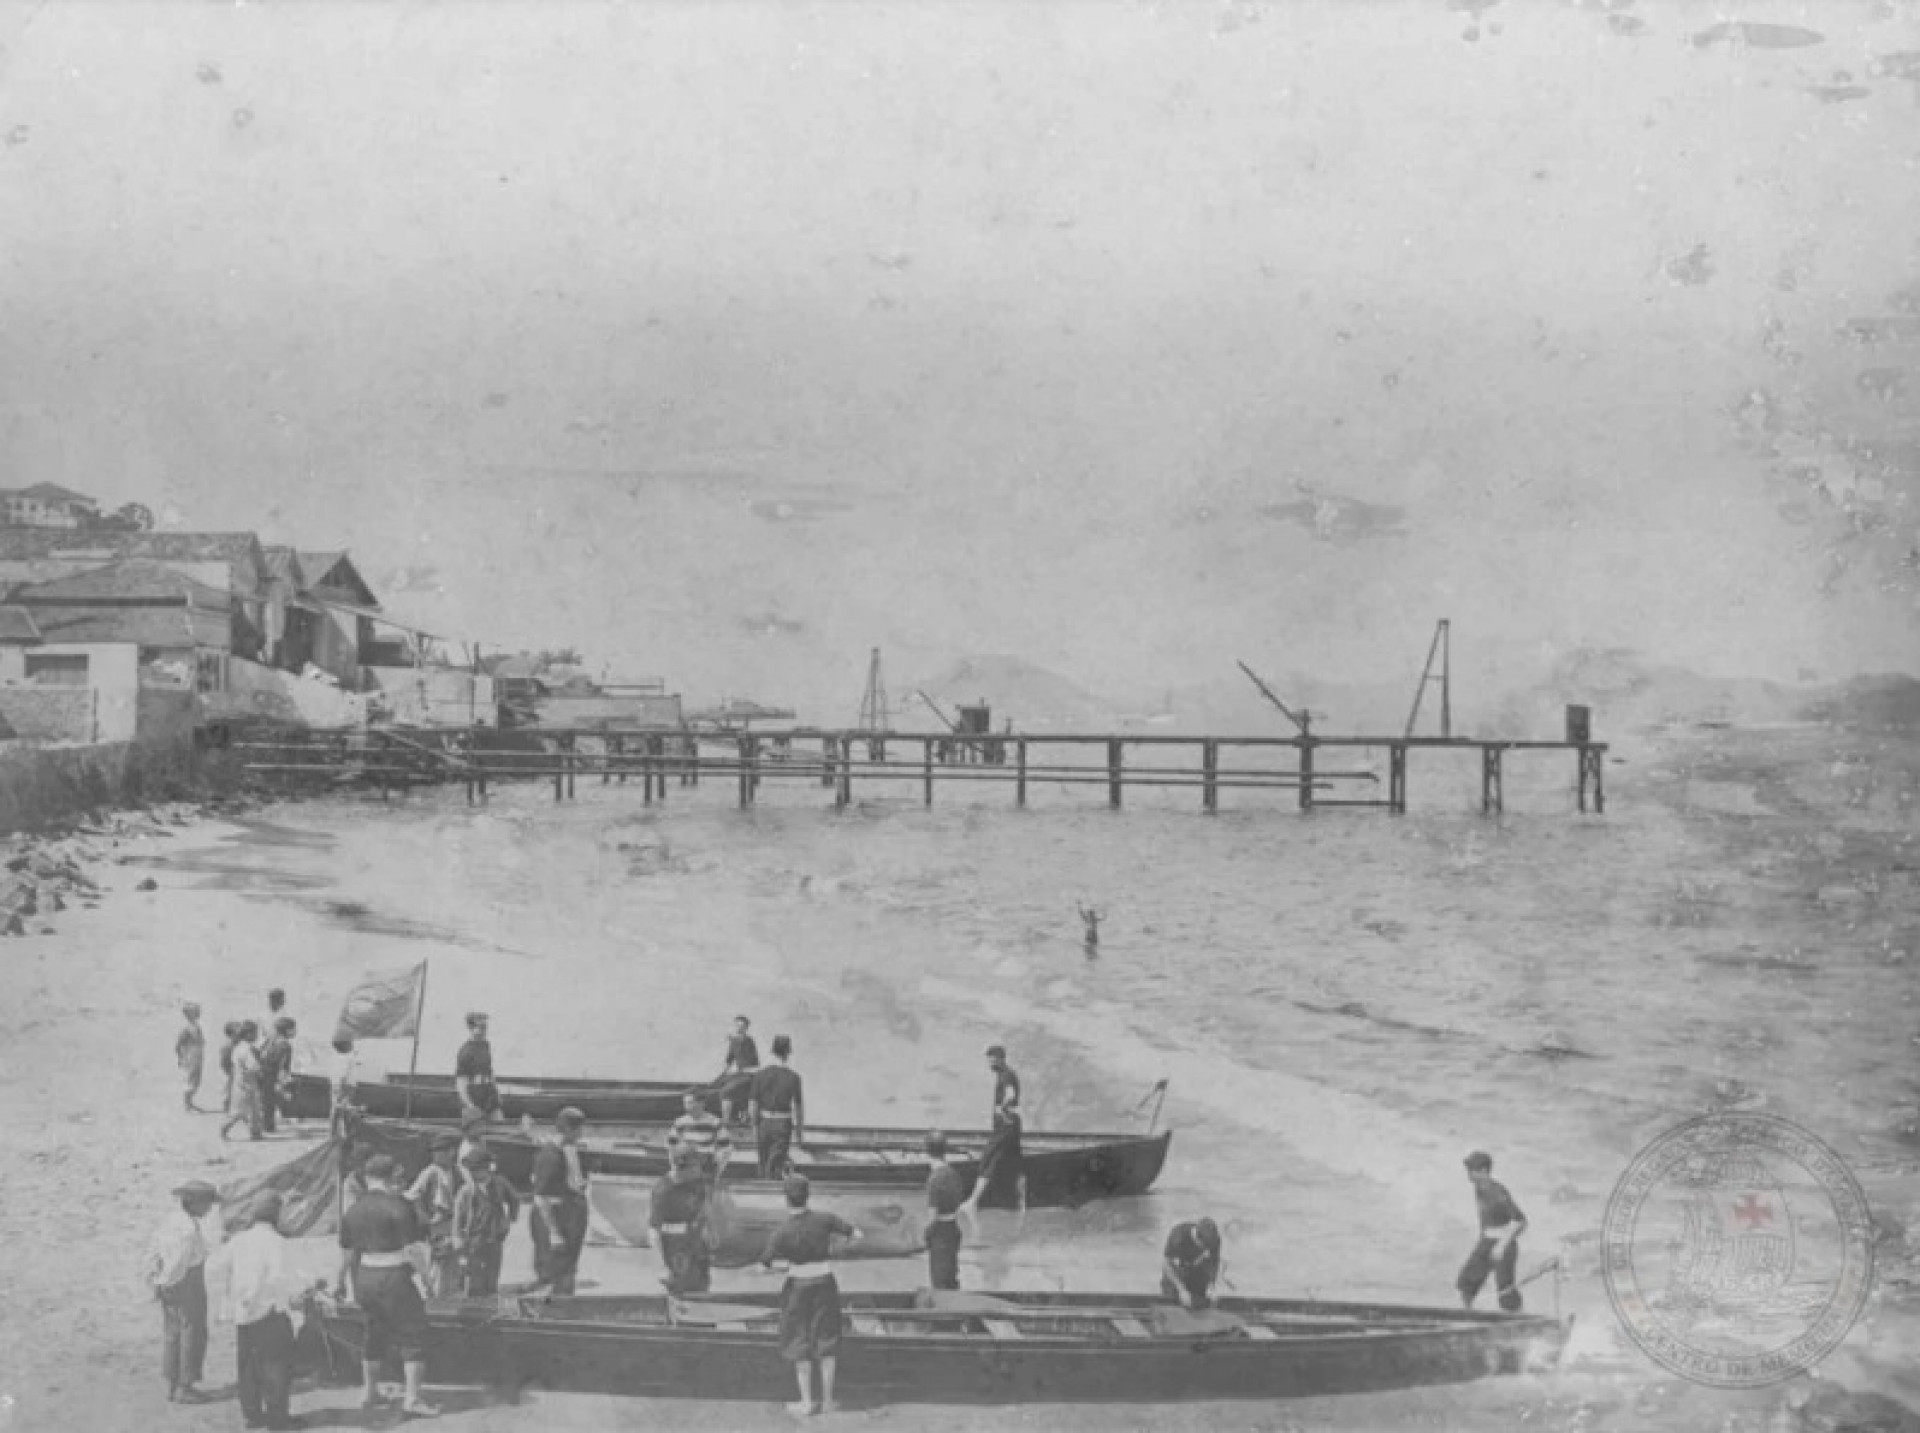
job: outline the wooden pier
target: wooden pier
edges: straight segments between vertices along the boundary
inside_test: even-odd
[[[1104,787],[1107,806],[1120,810],[1128,787],[1196,789],[1203,813],[1219,812],[1222,791],[1278,791],[1301,811],[1366,808],[1400,816],[1408,810],[1410,760],[1414,753],[1478,753],[1482,813],[1495,816],[1505,810],[1504,769],[1509,754],[1573,753],[1577,810],[1604,813],[1604,744],[1587,740],[1539,741],[1409,736],[1216,736],[1019,733],[966,737],[817,729],[767,734],[528,729],[373,730],[232,740],[246,770],[277,780],[351,782],[379,787],[386,794],[420,784],[464,784],[469,801],[484,801],[491,781],[551,780],[556,801],[575,797],[578,780],[598,776],[602,784],[640,782],[643,802],[666,801],[669,784],[697,789],[705,778],[731,778],[740,808],[751,808],[767,780],[817,782],[839,810],[852,805],[856,786],[918,784],[924,805],[933,805],[936,785],[951,781],[1010,784],[1015,807],[1026,807],[1031,787],[1041,784]],[[1357,751],[1383,749],[1388,757],[1384,792],[1377,771],[1339,765]]]

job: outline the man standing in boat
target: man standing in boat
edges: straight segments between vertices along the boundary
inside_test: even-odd
[[[734,1022],[734,1031],[728,1038],[725,1063],[716,1083],[720,1088],[721,1117],[724,1123],[731,1125],[740,1117],[744,1116],[749,1103],[752,1081],[760,1062],[756,1043],[749,1033],[750,1019],[744,1015],[736,1015]]]
[[[519,1211],[519,1202],[508,1182],[494,1171],[492,1155],[483,1144],[462,1156],[465,1176],[455,1200],[453,1236],[455,1247],[465,1266],[465,1293],[469,1296],[491,1296],[497,1292],[504,1245]]]
[[[1004,1185],[1013,1190],[1016,1204],[1024,1204],[1024,1181],[1021,1143],[1022,1125],[1020,1079],[1008,1062],[1005,1047],[995,1043],[985,1052],[995,1077],[992,1118],[992,1134],[982,1155],[974,1189],[968,1205],[970,1211],[977,1211],[987,1193]]]
[[[758,1070],[751,1085],[749,1113],[755,1128],[760,1179],[775,1179],[785,1176],[791,1162],[791,1148],[804,1142],[803,1079],[787,1065],[793,1044],[786,1034],[778,1034],[770,1046],[777,1064]]]
[[[427,1233],[431,1251],[431,1268],[423,1273],[429,1295],[436,1298],[455,1297],[460,1291],[459,1255],[454,1242],[455,1205],[461,1179],[455,1160],[460,1138],[450,1131],[440,1131],[431,1137],[430,1161],[405,1193]]]
[[[696,1157],[682,1148],[670,1154],[671,1170],[656,1183],[651,1193],[649,1222],[667,1275],[662,1281],[670,1296],[704,1292],[711,1288],[711,1258],[706,1236],[711,1185],[702,1176]]]
[[[1170,1233],[1164,1248],[1161,1285],[1163,1295],[1190,1309],[1204,1309],[1210,1306],[1212,1288],[1222,1272],[1222,1244],[1220,1232],[1214,1219],[1204,1218],[1177,1224]]]
[[[500,1096],[495,1081],[491,1049],[488,1037],[489,1017],[484,1012],[472,1012],[465,1017],[470,1036],[456,1055],[455,1082],[464,1115],[470,1113],[497,1116],[501,1110]]]
[[[808,1210],[810,1186],[804,1176],[792,1175],[784,1182],[789,1218],[770,1238],[760,1262],[766,1269],[782,1259],[789,1265],[782,1292],[779,1337],[782,1356],[794,1364],[800,1399],[787,1410],[797,1416],[836,1412],[834,1389],[837,1349],[842,1331],[842,1313],[837,1282],[831,1261],[832,1241],[836,1235],[857,1242],[862,1236],[860,1230],[833,1214]],[[812,1371],[816,1361],[820,1367],[820,1404],[814,1405]]]
[[[706,1111],[704,1091],[689,1089],[683,1095],[683,1114],[675,1120],[669,1132],[668,1143],[670,1156],[684,1153],[693,1163],[698,1173],[710,1180],[723,1174],[733,1152],[731,1136],[722,1122]]]
[[[364,1165],[368,1191],[346,1208],[340,1219],[341,1266],[334,1296],[344,1299],[349,1292],[366,1317],[366,1339],[362,1354],[363,1387],[362,1408],[370,1410],[385,1406],[378,1387],[382,1364],[396,1351],[404,1366],[405,1390],[402,1412],[415,1417],[433,1417],[440,1411],[421,1397],[428,1318],[408,1249],[422,1240],[425,1232],[412,1205],[398,1192],[399,1170],[391,1156],[375,1155]]]
[[[571,1296],[575,1291],[577,1271],[588,1225],[587,1180],[583,1169],[579,1141],[586,1117],[571,1105],[557,1114],[554,1137],[541,1145],[534,1155],[531,1179],[532,1206],[529,1223],[533,1244],[537,1287],[547,1287],[550,1296]]]
[[[1474,1189],[1480,1236],[1455,1282],[1464,1306],[1470,1309],[1490,1274],[1494,1277],[1499,1307],[1506,1312],[1518,1312],[1524,1304],[1516,1280],[1518,1258],[1517,1239],[1528,1227],[1527,1219],[1504,1186],[1492,1178],[1492,1157],[1483,1151],[1473,1151],[1463,1161]]]
[[[934,1130],[926,1136],[925,1149],[931,1167],[926,1187],[928,1221],[925,1231],[930,1287],[936,1290],[959,1290],[959,1255],[963,1237],[958,1220],[965,1195],[964,1181],[960,1173],[949,1160],[946,1135]]]

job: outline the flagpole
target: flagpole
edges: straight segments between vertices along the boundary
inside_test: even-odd
[[[417,1072],[417,1060],[421,1026],[423,1022],[424,1002],[428,971],[428,961],[422,960],[421,965],[421,977],[416,1009],[415,1026],[403,1117],[410,1118],[414,1079]]]

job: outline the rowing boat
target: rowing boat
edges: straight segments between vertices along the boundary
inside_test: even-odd
[[[1028,1207],[1074,1207],[1099,1199],[1144,1194],[1158,1177],[1166,1161],[1172,1132],[1149,1136],[1078,1132],[1023,1134],[1024,1204]],[[813,1181],[870,1188],[920,1189],[930,1174],[921,1132],[892,1128],[808,1125],[805,1145],[792,1151],[793,1167]],[[582,1160],[586,1174],[658,1178],[669,1168],[666,1126],[588,1124]],[[433,1135],[454,1126],[444,1121],[366,1118],[355,1121],[352,1137],[400,1159],[410,1169],[425,1163]],[[528,1127],[490,1125],[485,1136],[500,1175],[522,1188],[530,1182],[534,1153],[542,1136]],[[983,1131],[949,1132],[949,1157],[970,1194],[989,1135]],[[1016,1207],[1023,1201],[1020,1188],[997,1176],[981,1201],[983,1207]],[[758,1169],[751,1150],[737,1148],[725,1174],[728,1184],[752,1181]]]
[[[834,1236],[830,1256],[837,1261],[910,1257],[925,1250],[924,1228],[927,1216],[922,1192],[855,1186],[814,1184],[808,1207],[841,1217],[862,1231],[859,1241]],[[733,1268],[758,1263],[771,1237],[792,1215],[780,1184],[756,1181],[736,1184],[722,1182],[710,1195],[706,1213],[707,1242],[714,1267]],[[591,1179],[587,1195],[602,1226],[627,1245],[650,1246],[653,1181],[602,1175]]]
[[[639,1123],[672,1121],[684,1112],[683,1097],[687,1089],[701,1090],[712,1113],[719,1113],[714,1087],[703,1082],[629,1081],[535,1078],[497,1081],[504,1117],[513,1120],[527,1117],[547,1122],[568,1106],[579,1109],[589,1120]],[[368,1081],[355,1086],[355,1103],[368,1114],[393,1118],[458,1119],[462,1104],[452,1076],[389,1074],[384,1082]],[[287,1097],[287,1113],[294,1118],[327,1118],[331,1108],[331,1085],[324,1076],[295,1073]]]
[[[1568,1326],[1541,1316],[1405,1306],[1234,1298],[1203,1312],[1129,1294],[934,1293],[842,1293],[846,1329],[838,1354],[838,1391],[855,1404],[1085,1402],[1304,1397],[1453,1383],[1557,1362]],[[513,1296],[432,1305],[426,1342],[426,1376],[432,1383],[486,1387],[510,1398],[530,1389],[655,1397],[779,1400],[792,1396],[791,1366],[780,1357],[777,1336],[778,1294],[769,1292],[695,1297],[583,1296],[543,1300]],[[324,1336],[356,1370],[365,1335],[364,1317],[349,1304],[319,1313]]]

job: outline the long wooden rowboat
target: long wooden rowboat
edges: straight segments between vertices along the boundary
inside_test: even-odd
[[[578,1108],[589,1120],[634,1123],[670,1122],[684,1113],[683,1094],[690,1088],[705,1092],[709,1109],[718,1114],[718,1099],[713,1086],[704,1082],[660,1082],[536,1079],[498,1080],[504,1116],[512,1121],[525,1117],[548,1122],[566,1107]],[[367,1114],[389,1118],[458,1119],[461,1102],[452,1076],[389,1074],[384,1082],[366,1081],[356,1087],[355,1101]],[[331,1109],[331,1086],[323,1075],[294,1074],[286,1111],[295,1118],[327,1118]]]
[[[1027,1207],[1073,1207],[1100,1199],[1144,1194],[1159,1176],[1167,1158],[1172,1131],[1149,1136],[1102,1133],[1023,1134],[1024,1201]],[[810,1179],[829,1184],[908,1190],[923,1188],[929,1171],[920,1130],[808,1125],[805,1146],[793,1152],[794,1167]],[[582,1162],[587,1173],[657,1178],[669,1169],[666,1126],[588,1124]],[[425,1164],[432,1135],[454,1126],[449,1122],[363,1118],[356,1123],[352,1136],[396,1157],[409,1169]],[[527,1186],[540,1133],[498,1123],[488,1128],[486,1138],[498,1172],[516,1186]],[[949,1132],[950,1157],[970,1195],[987,1132]],[[1021,1190],[998,1175],[981,1200],[982,1207],[1018,1207]],[[752,1151],[738,1147],[725,1175],[729,1183],[749,1183],[758,1171]]]
[[[844,1293],[845,1332],[838,1355],[839,1393],[855,1404],[1085,1402],[1302,1397],[1461,1382],[1556,1362],[1568,1328],[1547,1317],[1386,1305],[1235,1299],[1199,1314],[1144,1297],[1120,1294],[928,1294]],[[660,1297],[504,1298],[432,1305],[425,1351],[429,1382],[486,1387],[513,1398],[529,1388],[643,1396],[782,1401],[792,1396],[791,1368],[777,1351],[777,1293],[754,1293],[673,1301]],[[356,1370],[365,1339],[362,1315],[349,1305],[320,1314],[324,1336],[344,1354],[337,1366]]]

